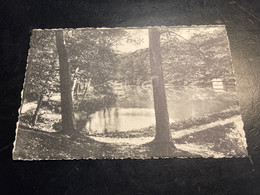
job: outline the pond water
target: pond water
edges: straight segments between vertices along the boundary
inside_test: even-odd
[[[112,108],[100,111],[90,115],[89,119],[84,128],[89,131],[101,133],[113,131],[124,131],[135,130],[155,125],[155,115],[153,107],[153,96],[151,88],[145,88],[134,86],[132,86],[125,89],[123,93],[120,90],[120,94],[125,94],[119,98],[117,106]],[[209,88],[196,88],[191,88],[176,89],[170,88],[166,88],[168,110],[169,114],[170,122],[201,116],[207,114],[219,112],[235,104],[236,104],[236,98],[232,92],[215,93],[213,89]]]
[[[87,123],[86,129],[90,129],[99,132],[105,131],[105,129],[109,131],[113,130],[116,131],[116,130],[121,131],[125,131],[143,128],[148,127],[155,124],[154,109],[144,108],[112,108],[105,111],[99,111],[90,116],[90,120]]]

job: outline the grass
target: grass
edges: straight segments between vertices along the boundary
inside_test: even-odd
[[[225,110],[221,112],[216,113],[195,118],[190,118],[186,120],[179,121],[171,124],[170,127],[171,129],[178,130],[186,129],[210,123],[215,122],[219,120],[223,120],[231,117],[240,114],[238,106],[233,109],[231,109]]]
[[[23,159],[32,160],[43,159],[47,160],[56,159],[68,159],[107,158],[124,158],[128,157],[135,158],[148,158],[160,153],[160,150],[152,145],[138,145],[124,144],[119,146],[114,143],[103,143],[90,138],[86,131],[76,131],[74,136],[69,136],[60,132],[47,132],[37,128],[33,129],[20,123],[19,128],[15,152],[14,159]],[[215,126],[206,127],[199,132],[190,133],[189,135],[185,135],[177,139],[174,139],[174,143],[179,145],[186,144],[190,145],[194,144],[204,146],[214,152],[220,152],[228,156],[246,153],[240,150],[239,143],[239,138],[233,137],[235,128],[234,123],[230,123],[223,125],[218,125],[217,122]],[[195,130],[197,126],[202,126],[232,117],[238,115],[239,111],[237,107],[234,107],[218,113],[202,116],[204,117],[191,118],[173,123],[171,125],[172,132],[191,128]],[[128,138],[151,137],[155,137],[155,126],[126,132],[117,132],[119,131],[103,133],[93,133],[90,135],[95,136],[117,138]],[[178,156],[185,157],[194,157],[198,154],[194,154],[177,149],[178,150],[170,150],[170,153],[166,153],[168,157],[174,157]]]
[[[16,144],[15,151],[14,159],[25,159],[29,160],[36,159],[52,160],[53,159],[57,160],[66,159],[71,159],[94,158],[101,158],[105,156],[111,156],[115,150],[109,144],[103,143],[98,142],[80,133],[78,133],[72,138],[68,136],[61,133],[52,133],[40,131],[36,131],[23,126],[19,128]]]

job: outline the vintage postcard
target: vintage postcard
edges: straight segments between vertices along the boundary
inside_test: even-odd
[[[18,160],[122,159],[129,158],[135,159],[166,158],[176,157],[181,158],[195,157],[200,158],[220,158],[243,157],[247,156],[247,146],[238,101],[236,95],[236,84],[233,70],[229,43],[225,26],[194,26],[115,28],[46,29],[35,29],[32,33],[28,55],[26,76],[22,96],[22,101],[13,152],[13,159]]]

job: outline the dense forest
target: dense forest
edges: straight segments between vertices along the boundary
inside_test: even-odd
[[[112,84],[116,79],[116,58],[117,56],[114,52],[111,47],[119,36],[125,33],[119,30],[112,33],[107,30],[100,31],[92,30],[84,30],[75,32],[75,30],[65,30],[63,33],[63,40],[66,54],[63,54],[68,64],[69,70],[69,75],[65,76],[69,80],[68,85],[70,85],[72,100],[73,98],[73,108],[74,112],[78,112],[85,111],[86,115],[108,107],[115,103],[116,95],[113,91]],[[56,45],[56,37],[54,31],[34,31],[31,39],[30,52],[28,59],[28,65],[26,85],[24,93],[25,101],[31,102],[33,101],[37,101],[37,106],[32,117],[31,124],[35,125],[37,121],[39,112],[41,107],[45,107],[57,113],[61,113],[60,100],[60,71],[59,58]]]
[[[211,32],[205,32],[199,30],[193,33],[189,39],[182,37],[182,32],[178,29],[167,29],[167,32],[162,29],[161,40],[161,51],[163,60],[164,78],[166,84],[170,84],[174,87],[181,87],[189,85],[195,85],[201,87],[212,85],[211,80],[215,78],[222,78],[225,83],[231,86],[235,85],[234,76],[232,70],[232,66],[229,60],[230,55],[226,34],[222,31],[218,30]],[[132,53],[118,56],[119,70],[121,77],[119,77],[122,82],[135,85],[145,84],[150,82],[149,71],[149,48],[138,50]]]
[[[225,28],[221,27],[201,28],[171,28],[161,27],[146,29],[139,29],[78,29],[34,30],[31,37],[30,48],[28,56],[28,63],[20,118],[18,138],[18,146],[26,143],[23,133],[28,132],[39,135],[56,136],[59,140],[69,138],[79,143],[85,142],[92,143],[91,151],[103,146],[111,137],[115,143],[120,139],[139,137],[143,139],[149,138],[141,148],[135,150],[135,155],[147,147],[154,151],[150,155],[160,156],[193,155],[176,148],[176,140],[173,135],[174,130],[185,130],[189,128],[204,125],[210,125],[205,129],[212,129],[210,124],[239,115],[235,91],[235,81],[233,73],[228,42]],[[223,123],[223,129],[229,133],[237,131],[239,127],[229,119],[230,124]],[[213,79],[220,79],[223,84],[223,91],[215,92],[212,86]],[[244,148],[242,143],[241,148],[232,153],[224,151],[228,154],[243,154]],[[136,49],[120,49],[124,41],[127,46]],[[46,148],[41,141],[36,148]],[[108,157],[112,155],[110,147],[107,152]],[[82,154],[86,159],[90,154]],[[223,113],[225,117],[221,118],[219,113]],[[140,127],[135,123],[144,123]],[[18,147],[19,154],[23,153]],[[101,155],[95,153],[93,157]],[[67,151],[68,155],[74,155]],[[230,147],[236,146],[232,143]],[[241,139],[237,137],[233,139]]]

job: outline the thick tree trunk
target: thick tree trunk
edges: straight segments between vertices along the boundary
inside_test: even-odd
[[[160,49],[160,32],[156,29],[149,29],[149,40],[150,62],[151,76],[153,87],[154,105],[156,121],[156,133],[154,141],[156,142],[167,143],[172,141],[169,125],[169,117],[167,108],[167,104],[165,90],[163,74],[162,65],[162,61]]]
[[[62,130],[67,133],[72,131],[74,130],[73,119],[73,108],[71,90],[71,82],[70,67],[69,67],[67,54],[64,43],[63,35],[63,31],[62,30],[58,30],[54,33],[56,33],[56,43],[57,51],[59,58],[59,63],[60,83],[61,103],[62,124]]]
[[[38,116],[40,108],[42,104],[43,96],[42,92],[39,96],[37,103],[37,106],[34,114],[32,118],[31,124],[34,125],[35,125],[38,119]]]

